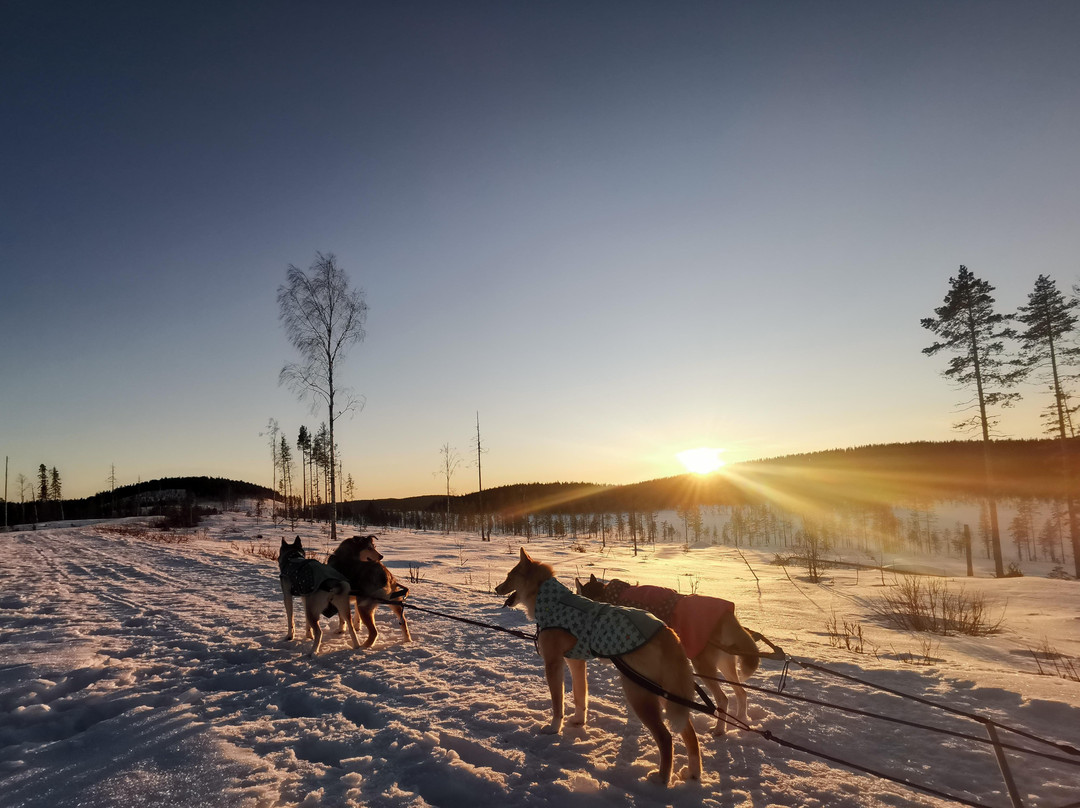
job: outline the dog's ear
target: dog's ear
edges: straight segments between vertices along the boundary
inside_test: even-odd
[[[282,549],[292,546],[284,539],[286,538],[282,537],[281,542],[281,547]]]
[[[596,583],[597,581],[595,574],[590,574],[590,583]]]
[[[520,549],[520,560],[523,561],[532,563],[534,561],[528,554],[522,546]]]

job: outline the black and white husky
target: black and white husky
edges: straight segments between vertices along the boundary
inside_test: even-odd
[[[279,572],[288,626],[287,640],[292,641],[295,637],[293,607],[293,596],[303,596],[307,623],[307,636],[313,637],[313,646],[308,656],[313,656],[319,652],[323,634],[319,621],[320,615],[332,604],[348,625],[354,649],[359,647],[359,642],[350,617],[350,587],[347,579],[337,571],[313,559],[308,559],[298,535],[292,544],[282,539],[278,557]]]

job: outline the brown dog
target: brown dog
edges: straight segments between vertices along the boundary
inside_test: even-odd
[[[393,575],[381,562],[384,556],[376,550],[374,543],[376,536],[352,536],[344,540],[330,556],[327,562],[328,566],[344,575],[349,582],[351,594],[355,598],[358,616],[369,632],[362,647],[370,647],[379,634],[373,617],[376,606],[386,604],[397,616],[405,643],[412,639],[404,613],[403,602],[408,593],[408,588],[399,585]],[[345,627],[341,624],[339,631]]]
[[[616,578],[606,583],[592,575],[587,583],[576,581],[578,593],[593,600],[646,609],[661,619],[677,633],[694,668],[704,679],[721,711],[727,712],[728,699],[722,690],[717,675],[718,668],[735,693],[735,712],[731,714],[745,724],[747,720],[747,704],[746,691],[740,684],[756,671],[759,661],[757,645],[735,617],[734,604],[722,599],[699,595],[683,595],[669,588],[653,586],[632,586]],[[723,735],[728,724],[719,715],[712,731],[713,735]]]
[[[552,718],[542,732],[554,734],[561,731],[564,719],[563,663],[569,668],[572,678],[575,709],[571,724],[585,724],[587,716],[586,658],[616,658],[666,691],[689,701],[695,696],[691,666],[676,635],[660,621],[645,612],[592,602],[569,591],[555,579],[552,566],[534,561],[522,547],[518,563],[494,592],[508,596],[507,605],[521,605],[538,626],[537,649],[542,656],[552,704]],[[700,780],[702,766],[698,740],[686,706],[667,701],[620,673],[626,701],[655,739],[660,755],[659,769],[649,773],[648,778],[665,786],[669,783],[673,765],[673,740],[663,720],[664,712],[673,729],[682,735],[690,764],[679,773],[682,779]]]

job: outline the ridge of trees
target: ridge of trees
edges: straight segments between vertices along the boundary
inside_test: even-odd
[[[684,474],[618,486],[579,482],[513,484],[484,490],[484,505],[489,512],[511,518],[529,513],[604,513],[676,510],[697,506],[754,504],[770,499],[807,502],[856,502],[881,505],[900,505],[930,501],[974,499],[983,495],[983,445],[977,439],[868,445],[776,457],[735,464],[709,475]],[[1062,496],[1064,483],[1060,471],[1061,444],[1055,439],[995,440],[990,446],[997,474],[995,484],[1000,496],[1020,498],[1056,498]],[[349,503],[373,523],[381,523],[383,514],[445,509],[446,495],[427,495],[414,497],[359,500]],[[451,510],[458,513],[479,512],[479,492],[450,497]],[[1080,439],[1068,439],[1070,462],[1080,463]]]
[[[815,501],[865,501],[898,505],[916,502],[972,499],[982,495],[982,444],[977,439],[867,445],[774,457],[729,465],[710,475],[683,474],[619,486],[582,482],[531,482],[484,489],[484,506],[489,512],[511,517],[533,513],[607,513],[681,509],[698,505],[735,505],[756,503],[769,498]],[[276,499],[271,488],[243,481],[207,476],[162,478],[118,487],[80,500],[63,500],[65,519],[101,518],[116,515],[126,501],[160,493],[175,497],[177,491],[201,501],[211,500],[226,504],[245,499]],[[1055,439],[996,440],[991,443],[998,495],[1015,498],[1057,498],[1063,495],[1060,440]],[[370,524],[380,523],[385,512],[438,511],[446,507],[446,494],[428,494],[399,498],[359,499],[348,503],[350,512],[363,515]],[[479,492],[450,496],[452,510],[458,513],[479,512]],[[1066,441],[1070,464],[1080,465],[1080,437]]]

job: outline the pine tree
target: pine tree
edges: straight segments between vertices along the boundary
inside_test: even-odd
[[[1055,433],[1060,440],[1062,469],[1066,479],[1066,502],[1069,530],[1073,551],[1076,574],[1080,578],[1080,514],[1075,502],[1073,477],[1067,450],[1071,426],[1069,394],[1064,385],[1064,367],[1080,363],[1080,349],[1066,343],[1076,332],[1079,303],[1076,299],[1068,299],[1058,290],[1055,282],[1045,275],[1039,275],[1026,306],[1021,306],[1016,319],[1026,327],[1019,335],[1021,346],[1021,360],[1026,370],[1041,372],[1049,383],[1053,398],[1052,408]]]
[[[959,387],[973,390],[975,398],[963,404],[969,408],[977,410],[973,416],[955,425],[959,429],[977,428],[982,431],[985,493],[989,510],[991,542],[997,577],[1004,577],[1004,568],[997,508],[990,457],[991,432],[997,420],[991,413],[992,407],[1008,407],[1019,398],[1019,393],[1005,392],[1025,375],[1006,357],[1005,340],[1016,338],[1016,332],[1008,326],[1012,316],[997,313],[994,309],[993,286],[975,276],[962,264],[957,276],[949,279],[950,288],[942,306],[935,309],[936,317],[921,319],[921,325],[942,339],[923,349],[924,354],[932,356],[945,349],[955,353],[943,374]]]

